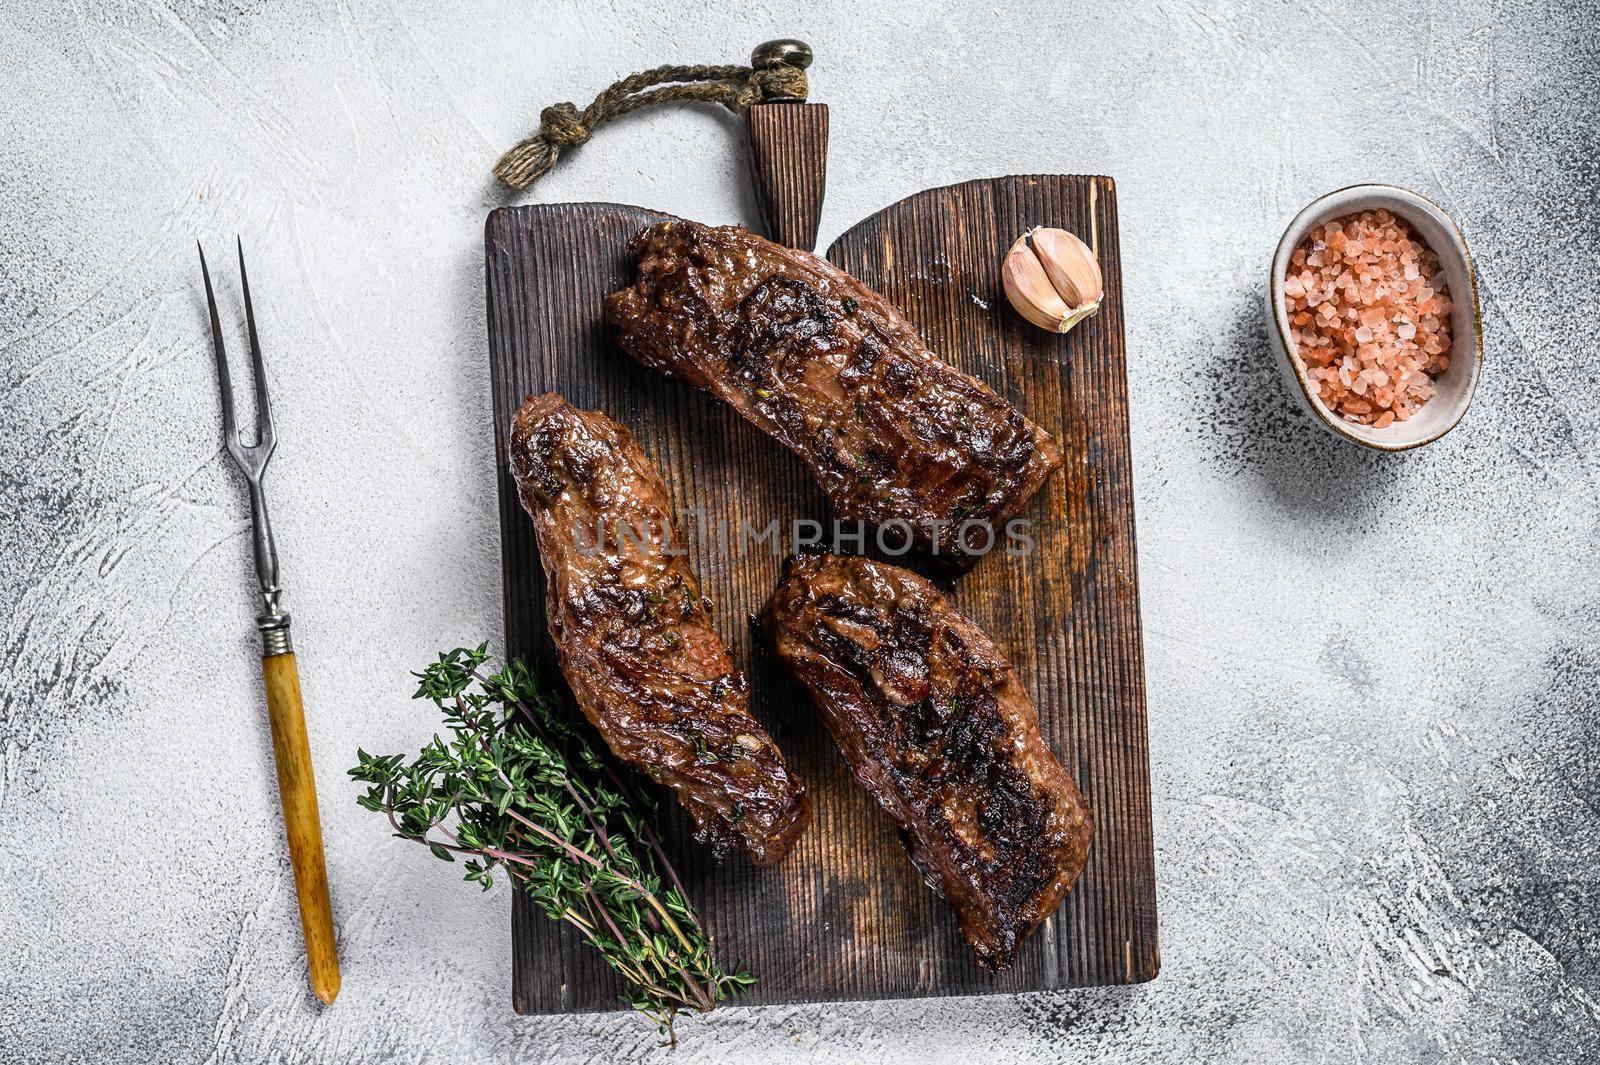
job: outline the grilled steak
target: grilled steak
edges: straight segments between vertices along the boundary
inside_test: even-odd
[[[710,227],[687,221],[665,221],[642,231],[629,245],[639,257],[637,283],[607,297],[606,315],[619,328],[622,347],[647,366],[682,378],[730,403],[741,415],[788,447],[808,465],[840,519],[892,526],[880,534],[887,549],[901,551],[905,542],[931,566],[951,574],[969,569],[1063,459],[1049,435],[982,383],[939,360],[895,308],[863,284],[815,255],[779,246],[737,227]]]
[[[994,971],[1008,967],[1026,936],[1059,905],[1085,864],[1092,829],[1090,814],[1072,777],[1058,763],[1041,735],[1030,699],[995,644],[926,580],[904,569],[862,558],[803,556],[793,558],[761,619],[766,644],[811,696],[858,780],[897,823],[910,858],[932,888],[952,903],[962,932],[982,964]]]
[[[579,706],[614,754],[673,791],[694,820],[697,837],[723,855],[735,843],[758,865],[772,866],[786,855],[810,819],[802,783],[789,770],[777,746],[747,710],[747,679],[734,665],[708,614],[708,605],[679,549],[664,484],[629,431],[599,413],[579,411],[553,393],[527,399],[514,418],[510,460],[522,504],[534,522],[547,586],[548,623],[562,669]]]

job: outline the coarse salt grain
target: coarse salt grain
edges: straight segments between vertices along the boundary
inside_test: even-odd
[[[1344,217],[1315,228],[1294,255],[1283,287],[1293,341],[1306,371],[1327,406],[1345,420],[1381,428],[1410,418],[1433,394],[1433,379],[1448,367],[1451,344],[1449,317],[1452,306],[1436,255],[1413,235],[1409,225],[1385,209]]]

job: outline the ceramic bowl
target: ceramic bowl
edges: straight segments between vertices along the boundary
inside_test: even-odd
[[[1481,322],[1474,269],[1468,247],[1460,229],[1442,208],[1415,192],[1389,185],[1367,184],[1340,189],[1315,200],[1294,218],[1281,238],[1272,261],[1267,310],[1290,390],[1321,424],[1336,435],[1366,447],[1384,451],[1403,451],[1433,442],[1454,428],[1469,407],[1479,379],[1482,361]],[[1326,406],[1307,375],[1291,340],[1283,284],[1291,256],[1314,227],[1345,215],[1384,208],[1410,224],[1415,235],[1437,254],[1452,303],[1450,367],[1435,380],[1435,395],[1408,420],[1377,428],[1345,421]]]

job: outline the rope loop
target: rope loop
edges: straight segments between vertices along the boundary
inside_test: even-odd
[[[560,102],[542,109],[538,131],[511,148],[496,163],[492,172],[504,184],[519,191],[525,190],[554,167],[563,150],[586,144],[600,125],[635,110],[664,103],[687,100],[720,104],[738,115],[757,103],[779,100],[805,100],[810,89],[804,66],[778,62],[764,66],[667,65],[631,75],[606,88],[581,112],[572,102]]]

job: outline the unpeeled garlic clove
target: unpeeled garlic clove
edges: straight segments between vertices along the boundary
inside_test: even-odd
[[[1018,312],[1033,324],[1053,332],[1064,333],[1097,311],[1103,298],[1103,283],[1100,267],[1092,250],[1074,235],[1063,230],[1034,227],[1012,244],[1003,265],[1002,276],[1007,298]]]

